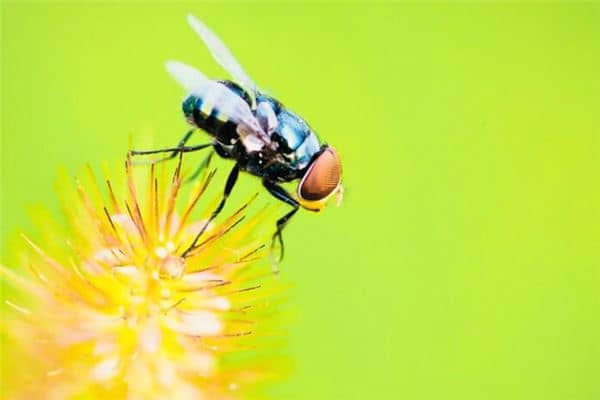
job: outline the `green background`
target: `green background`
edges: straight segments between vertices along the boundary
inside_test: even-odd
[[[194,12],[218,33],[257,82],[307,119],[320,136],[338,149],[343,159],[346,196],[341,208],[330,207],[321,215],[301,212],[286,231],[287,256],[281,268],[291,288],[288,351],[296,367],[288,378],[271,386],[273,396],[288,399],[600,399],[600,76],[600,7],[593,4],[445,4],[413,5],[199,3],[59,4],[2,2],[2,252],[19,230],[32,230],[26,207],[39,203],[59,212],[53,188],[60,165],[74,175],[88,162],[93,166],[122,161],[130,137],[137,148],[174,145],[186,129],[179,107],[183,92],[164,71],[163,61],[171,58],[189,62],[213,78],[225,76],[184,21],[187,12]],[[244,175],[232,204],[260,189],[258,180]],[[221,167],[217,182],[225,179],[226,169]],[[273,202],[263,194],[258,202]]]

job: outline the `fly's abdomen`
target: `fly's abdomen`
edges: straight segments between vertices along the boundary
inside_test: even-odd
[[[236,129],[238,125],[223,116],[217,109],[206,103],[199,97],[191,95],[182,103],[182,109],[188,122],[203,130],[213,137],[219,142],[225,145],[234,144],[238,139],[238,135]]]
[[[209,101],[205,101],[202,97],[191,95],[183,101],[182,108],[188,122],[204,130],[216,139],[222,144],[227,146],[235,144],[239,138],[237,131],[237,124],[232,121],[223,113]],[[237,84],[231,81],[224,80],[217,82],[224,86],[249,105],[251,105],[252,100],[247,92]]]

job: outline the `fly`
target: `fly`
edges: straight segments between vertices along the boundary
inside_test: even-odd
[[[173,158],[180,153],[212,148],[220,157],[236,162],[227,179],[222,200],[182,255],[186,257],[197,245],[199,239],[210,224],[222,210],[237,180],[240,171],[259,177],[265,189],[274,197],[293,208],[277,220],[275,233],[272,238],[271,251],[278,240],[280,247],[279,262],[283,257],[284,251],[282,231],[300,208],[319,212],[333,195],[339,203],[343,194],[341,161],[335,149],[327,144],[321,143],[316,134],[304,119],[258,88],[217,35],[196,18],[189,14],[188,23],[204,42],[215,60],[230,74],[233,80],[211,80],[195,68],[177,61],[167,61],[166,68],[171,75],[188,93],[182,104],[183,114],[193,129],[187,132],[177,147],[145,151],[132,150],[131,155],[143,155],[170,152],[170,156],[163,159]],[[206,132],[212,139],[209,143],[193,146],[185,145],[193,133],[198,128]],[[291,194],[280,185],[298,180],[296,195]]]

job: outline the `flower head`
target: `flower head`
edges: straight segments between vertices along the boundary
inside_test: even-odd
[[[209,223],[192,251],[184,252],[205,225],[215,204],[204,207],[204,214],[197,215],[197,206],[203,199],[215,172],[206,170],[194,185],[184,185],[181,156],[174,172],[169,174],[153,165],[141,171],[132,169],[130,158],[126,161],[125,200],[120,202],[111,182],[107,179],[103,197],[101,187],[92,185],[88,191],[78,182],[76,200],[66,200],[71,232],[59,249],[49,243],[38,243],[24,237],[29,249],[24,264],[29,274],[2,266],[2,275],[16,290],[16,297],[5,299],[10,316],[3,327],[4,333],[11,337],[10,372],[2,372],[12,380],[16,396],[52,399],[83,397],[198,399],[236,398],[245,385],[263,379],[269,372],[257,362],[227,363],[227,357],[258,345],[270,310],[268,300],[282,285],[272,278],[267,262],[261,262],[264,246],[259,224],[264,218],[265,210],[244,221],[250,199],[220,223]],[[144,187],[137,184],[143,179],[149,183]],[[146,177],[133,177],[143,171]]]

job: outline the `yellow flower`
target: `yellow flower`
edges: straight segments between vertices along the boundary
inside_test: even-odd
[[[264,235],[259,232],[265,216],[265,209],[242,223],[250,200],[218,224],[209,224],[192,251],[181,256],[204,225],[216,202],[209,203],[201,216],[195,215],[198,202],[202,201],[214,173],[206,170],[194,185],[184,185],[181,157],[171,177],[155,166],[133,171],[130,159],[126,163],[126,199],[120,203],[110,181],[106,181],[104,200],[98,185],[87,191],[77,183],[78,201],[67,204],[72,234],[65,242],[70,250],[49,252],[43,247],[54,247],[49,243],[35,243],[26,237],[29,253],[24,266],[30,274],[2,266],[1,273],[14,289],[12,297],[5,300],[7,318],[2,329],[11,339],[7,348],[3,375],[11,387],[10,394],[17,397],[56,399],[73,398],[188,399],[242,398],[246,387],[270,375],[274,366],[267,361],[227,360],[260,345],[267,333],[271,311],[269,303],[283,285],[274,279],[267,262],[262,262]],[[136,174],[144,172],[148,185],[138,193]]]

